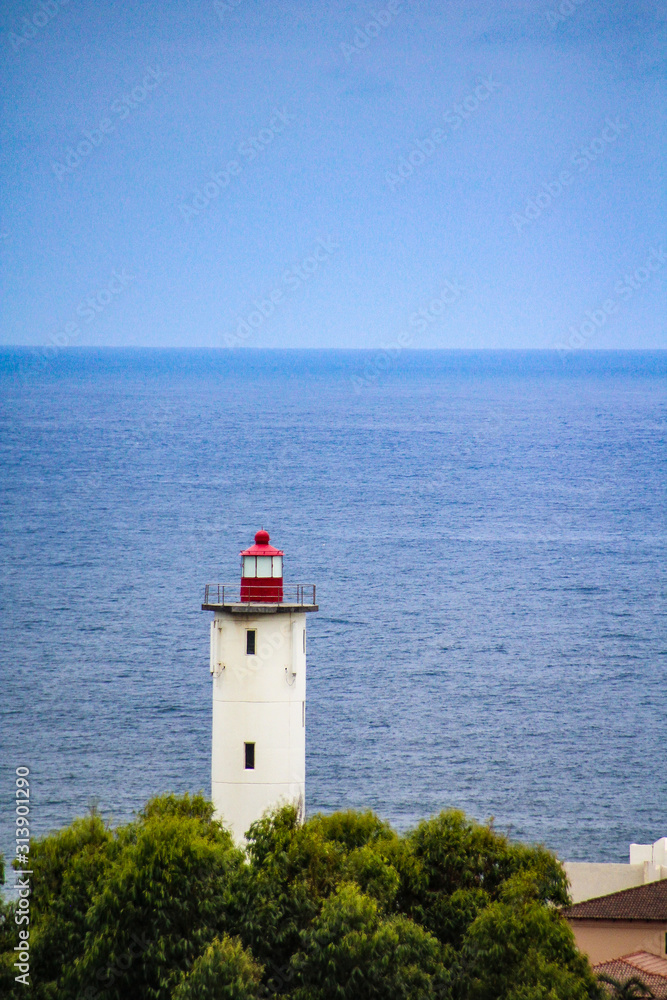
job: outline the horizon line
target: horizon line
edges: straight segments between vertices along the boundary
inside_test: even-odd
[[[231,355],[244,353],[277,352],[346,352],[355,353],[389,351],[395,351],[403,354],[500,352],[511,353],[526,352],[564,354],[593,354],[667,352],[667,346],[622,348],[594,347],[568,348],[566,352],[561,348],[551,347],[404,347],[396,348],[379,345],[368,347],[272,347],[249,346],[237,347],[167,345],[163,346],[146,345],[70,345],[57,348],[57,353],[75,353],[91,351],[178,351],[188,352],[205,351],[224,353]],[[38,351],[48,345],[41,343],[33,344],[0,344],[0,351]]]

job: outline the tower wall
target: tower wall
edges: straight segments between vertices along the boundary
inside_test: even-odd
[[[305,612],[291,611],[282,613],[244,613],[216,612],[211,625],[211,671],[213,678],[212,775],[212,798],[217,816],[230,828],[237,842],[241,842],[251,823],[261,817],[265,811],[285,802],[297,803],[303,812],[305,801],[305,701],[306,693]],[[254,744],[254,769],[246,768],[245,743]],[[255,655],[246,653],[248,629],[256,632]]]

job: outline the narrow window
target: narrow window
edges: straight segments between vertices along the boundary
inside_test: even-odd
[[[255,769],[255,743],[250,743],[246,742],[244,745],[245,749],[245,769]]]
[[[306,651],[306,632],[304,628],[303,633],[303,652],[305,655]]]
[[[249,655],[255,655],[256,651],[256,630],[252,629],[248,629],[246,632],[246,653]]]

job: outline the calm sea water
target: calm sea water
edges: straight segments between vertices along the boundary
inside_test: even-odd
[[[116,821],[126,820],[153,792],[210,789],[210,682],[208,667],[208,614],[199,610],[205,582],[238,580],[238,554],[261,525],[286,552],[286,582],[316,582],[321,611],[309,618],[307,810],[370,806],[402,829],[445,806],[457,806],[482,821],[490,816],[519,839],[544,842],[568,859],[626,860],[629,841],[649,842],[667,834],[667,648],[663,597],[665,574],[665,353],[575,353],[564,361],[553,353],[406,352],[392,359],[365,352],[151,352],[72,350],[45,362],[7,351],[0,354],[2,486],[2,847],[11,850],[13,768],[27,764],[32,774],[34,827],[38,833],[67,823],[94,801]]]

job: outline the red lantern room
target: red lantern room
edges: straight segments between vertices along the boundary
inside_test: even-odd
[[[269,544],[270,538],[269,533],[263,529],[256,533],[254,545],[241,552],[242,562],[242,570],[240,600],[246,602],[281,603],[283,599],[283,552]]]

